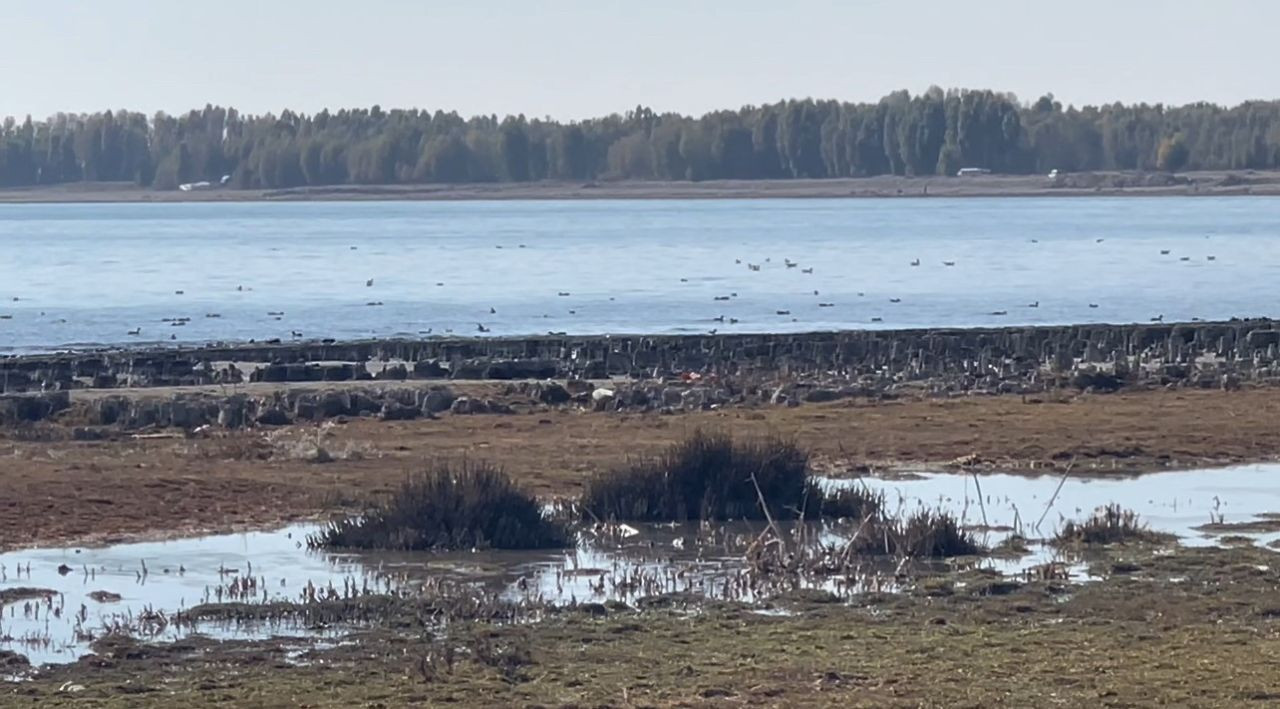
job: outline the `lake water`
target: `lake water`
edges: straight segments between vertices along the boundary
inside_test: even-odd
[[[197,342],[278,338],[347,338],[434,335],[512,335],[558,332],[582,333],[782,332],[827,329],[1125,322],[1280,315],[1272,286],[1280,272],[1280,198],[1159,197],[1129,198],[563,201],[0,205],[0,352],[128,342]]]

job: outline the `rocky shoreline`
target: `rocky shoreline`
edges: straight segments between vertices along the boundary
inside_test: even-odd
[[[1014,384],[1038,388],[1085,370],[1121,370],[1138,379],[1161,377],[1181,379],[1231,375],[1245,379],[1270,378],[1280,373],[1280,321],[1260,320],[1124,325],[1103,324],[959,329],[862,330],[784,334],[546,336],[511,338],[400,339],[220,345],[192,348],[147,348],[0,357],[0,393],[35,391],[242,384],[249,382],[289,383],[376,380],[442,380],[600,379],[605,378],[657,379],[674,376],[772,376],[786,378],[836,377],[850,380],[873,376],[963,390],[993,388]]]
[[[1126,387],[1180,386],[1227,389],[1280,382],[1280,321],[1239,320],[1223,322],[967,329],[819,332],[807,334],[559,337],[286,343],[19,356],[0,359],[0,424],[13,425],[61,416],[92,426],[120,426],[124,428],[275,425],[345,416],[373,415],[398,420],[444,413],[503,413],[546,406],[576,406],[598,410],[687,411],[734,405],[792,405],[854,397],[891,399],[906,393],[930,396],[1030,394],[1066,388],[1107,392]],[[504,383],[486,388],[484,397],[468,395],[467,384]]]

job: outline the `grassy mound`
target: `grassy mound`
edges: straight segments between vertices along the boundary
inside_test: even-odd
[[[906,517],[886,517],[881,514],[869,517],[852,544],[858,553],[870,556],[884,556],[922,558],[945,558],[978,554],[984,551],[960,525],[956,518],[948,513],[939,511],[921,511]]]
[[[813,484],[808,499],[808,507],[806,517],[812,518],[821,517],[860,520],[879,515],[884,507],[884,493],[873,491],[862,483],[825,491]]]
[[[570,544],[571,536],[565,525],[547,518],[535,498],[517,487],[505,473],[491,466],[465,462],[456,468],[442,462],[425,473],[410,477],[389,500],[372,506],[362,515],[333,522],[307,541],[314,548],[341,548],[407,550],[438,550],[484,548],[511,549],[560,548]]]
[[[1059,546],[1084,545],[1100,545],[1167,541],[1171,536],[1152,531],[1141,521],[1136,513],[1113,503],[1097,509],[1091,517],[1081,523],[1070,519],[1054,537],[1053,543]]]
[[[597,475],[587,482],[581,500],[582,509],[599,519],[662,521],[749,519],[765,519],[762,497],[774,519],[795,519],[806,505],[817,501],[808,499],[809,494],[820,494],[808,481],[808,454],[793,443],[775,438],[746,442],[735,441],[728,435],[698,433],[670,447],[659,459],[633,462],[619,470]]]

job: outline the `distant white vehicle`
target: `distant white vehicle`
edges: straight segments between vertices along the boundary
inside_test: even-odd
[[[968,177],[986,175],[991,174],[991,170],[985,168],[973,167],[960,168],[956,174],[959,177]]]
[[[179,184],[178,189],[181,191],[188,192],[192,191],[212,189],[215,185],[209,181],[200,181],[196,182]],[[225,187],[231,181],[232,175],[224,175],[218,180],[217,187]]]

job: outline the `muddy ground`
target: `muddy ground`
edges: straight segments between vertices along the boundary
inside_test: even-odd
[[[1072,475],[1112,475],[1270,460],[1280,457],[1280,393],[1271,388],[1235,391],[1163,390],[1101,395],[1012,396],[876,401],[850,400],[796,407],[734,408],[677,415],[600,413],[563,409],[508,415],[444,415],[436,420],[387,422],[370,419],[235,431],[212,430],[200,437],[168,430],[139,436],[121,434],[99,441],[70,440],[71,428],[60,425],[0,430],[0,548],[133,538],[260,527],[356,507],[369,497],[388,490],[433,457],[468,457],[498,463],[539,496],[574,495],[585,478],[635,456],[649,455],[698,428],[747,435],[775,434],[792,437],[814,452],[819,469],[838,475],[855,475],[874,470],[949,466],[1030,473],[1059,472],[1074,460]]]
[[[1255,549],[1186,549],[1170,554],[1121,546],[1095,565],[1101,580],[1087,583],[1052,581],[1001,584],[970,572],[925,579],[904,595],[870,594],[846,606],[811,594],[777,600],[772,616],[738,605],[710,604],[694,612],[669,608],[596,608],[561,612],[529,625],[457,624],[442,632],[416,627],[414,618],[382,617],[338,646],[307,649],[296,640],[218,643],[196,638],[153,647],[117,637],[97,644],[98,654],[71,665],[42,670],[29,682],[0,685],[5,705],[132,707],[141,706],[573,706],[741,706],[994,707],[1274,706],[1280,699],[1280,576],[1273,553]]]
[[[677,597],[624,606],[591,604],[520,624],[460,621],[441,628],[392,603],[384,615],[369,614],[367,602],[335,600],[333,612],[359,618],[340,642],[314,643],[300,627],[282,625],[272,640],[220,642],[200,636],[159,644],[108,635],[77,663],[30,670],[20,658],[0,652],[0,675],[24,676],[24,681],[0,681],[0,706],[217,706],[308,707],[491,706],[846,706],[891,707],[1100,706],[1270,706],[1280,701],[1280,570],[1274,551],[1248,546],[1196,549],[1128,545],[1090,554],[1094,580],[1051,578],[1015,581],[972,570],[908,570],[899,578],[904,594],[863,594],[846,604],[813,592],[775,598],[766,609]],[[0,545],[11,547],[255,527],[354,508],[434,457],[494,460],[543,496],[573,494],[586,477],[632,457],[649,454],[696,429],[790,436],[813,451],[821,469],[837,474],[947,466],[986,470],[1114,475],[1280,458],[1280,397],[1273,388],[1235,391],[1163,390],[1081,395],[975,397],[749,407],[675,415],[584,412],[569,408],[394,422],[365,418],[192,435],[181,431],[109,432],[104,440],[73,440],[71,423],[0,430]],[[237,619],[236,603],[219,611]]]

